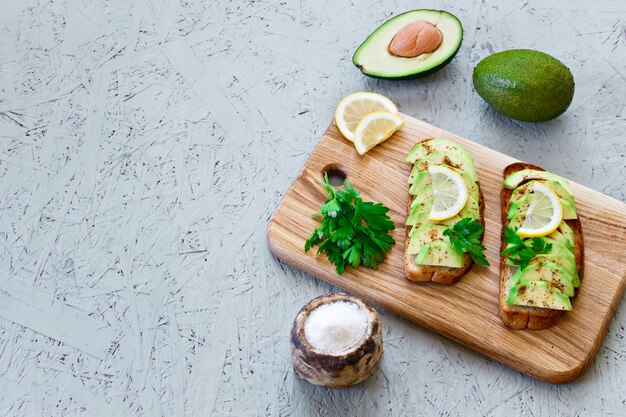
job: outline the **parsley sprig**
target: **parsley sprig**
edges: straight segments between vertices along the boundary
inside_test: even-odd
[[[517,228],[514,229],[509,226],[505,226],[504,231],[504,240],[508,245],[507,249],[501,252],[501,256],[505,256],[508,255],[507,263],[517,266],[521,269],[526,267],[533,257],[540,254],[544,254],[550,252],[552,248],[552,244],[547,242],[543,239],[538,237],[532,238],[529,246],[517,233]]]
[[[485,247],[480,240],[485,228],[480,223],[473,219],[468,217],[457,222],[452,226],[447,228],[443,233],[444,236],[448,236],[455,249],[460,253],[467,252],[476,264],[488,266],[489,264],[484,254]]]
[[[320,212],[313,214],[313,216],[322,216],[321,225],[316,228],[307,240],[304,247],[306,253],[313,246],[319,245],[317,253],[326,253],[329,261],[335,265],[338,274],[342,274],[348,265],[357,268],[360,264],[377,270],[379,263],[384,262],[385,254],[395,242],[389,233],[395,226],[387,214],[390,209],[379,203],[365,202],[359,197],[360,193],[345,179],[343,188],[335,187],[330,184],[326,174],[323,181],[317,181],[326,191],[328,198],[320,208]]]

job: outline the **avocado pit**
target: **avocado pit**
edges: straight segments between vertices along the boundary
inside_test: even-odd
[[[434,52],[441,44],[443,39],[443,34],[438,28],[431,23],[426,21],[416,21],[408,24],[401,29],[393,38],[389,46],[389,52],[395,56],[407,58],[413,58],[423,54]]]

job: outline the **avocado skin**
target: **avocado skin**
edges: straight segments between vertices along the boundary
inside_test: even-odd
[[[356,67],[365,75],[369,77],[384,80],[406,80],[422,78],[426,76],[436,72],[440,70],[446,66],[451,62],[458,52],[462,44],[463,36],[461,36],[461,41],[458,47],[450,57],[440,64],[428,70],[400,77],[374,75],[366,72],[361,65],[355,64]]]
[[[521,121],[534,122],[548,121],[557,117],[567,110],[572,100],[575,88],[573,76],[567,67],[557,59],[545,53],[533,50],[519,49],[500,52],[483,59],[476,67],[473,73],[473,80],[474,88],[481,97],[497,111],[507,116]]]

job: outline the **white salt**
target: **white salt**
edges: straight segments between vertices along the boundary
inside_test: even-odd
[[[316,349],[324,353],[339,354],[345,352],[355,345],[363,338],[369,323],[369,316],[363,308],[353,302],[345,301],[336,301],[331,303],[321,305],[313,310],[310,314],[304,325],[304,330],[305,336],[309,343]]]

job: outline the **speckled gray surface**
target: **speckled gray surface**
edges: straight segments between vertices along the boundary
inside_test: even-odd
[[[626,4],[623,0],[438,2],[390,1],[353,2],[313,1],[21,1],[4,0],[0,12],[0,416],[230,416],[581,415],[626,415],[626,304],[621,304],[590,370],[575,383],[558,387],[539,382],[383,311],[385,352],[380,366],[363,386],[339,391],[319,389],[296,379],[290,367],[288,335],[293,317],[306,301],[333,288],[279,262],[267,251],[265,223],[327,125],[340,98],[351,91],[370,90],[388,95],[408,114],[508,154],[538,164],[619,199],[626,200]],[[381,22],[396,13],[418,7],[448,8],[465,24],[465,39],[457,58],[441,72],[418,81],[388,82],[366,79],[351,65],[351,54],[360,41]],[[570,66],[576,81],[576,94],[569,112],[555,121],[537,125],[514,122],[492,112],[472,90],[471,70],[480,59],[502,49],[529,47],[551,53]]]

